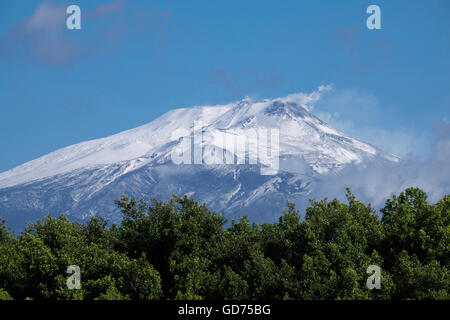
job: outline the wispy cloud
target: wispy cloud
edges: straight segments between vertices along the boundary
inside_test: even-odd
[[[390,113],[388,108],[382,108],[376,96],[366,91],[351,89],[345,90],[336,90],[331,94],[326,96],[315,104],[314,113],[320,118],[334,127],[338,130],[346,134],[372,144],[380,148],[385,151],[404,157],[411,153],[416,155],[428,152],[432,135],[430,132],[419,132],[413,128],[402,126],[397,124],[390,129],[386,124],[393,115]]]
[[[304,107],[308,110],[311,111],[313,110],[313,106],[316,102],[320,100],[325,92],[330,91],[334,89],[334,85],[330,84],[328,85],[320,85],[317,90],[316,90],[309,94],[301,93],[299,93],[291,94],[285,97],[281,98],[280,99],[286,102],[291,102],[296,103],[303,106]]]
[[[365,25],[359,22],[352,24],[343,26],[336,29],[332,34],[332,38],[338,45],[344,54],[351,58],[350,68],[346,72],[357,75],[360,74],[366,74],[378,71],[384,68],[386,58],[391,54],[393,43],[388,41],[382,34],[378,34],[371,36],[364,34],[365,30]]]
[[[386,199],[395,193],[397,194],[405,189],[409,187],[418,187],[426,191],[431,201],[436,201],[446,194],[450,194],[450,166],[449,162],[450,156],[450,123],[443,121],[435,126],[439,138],[432,148],[432,153],[426,159],[422,159],[412,156],[408,156],[397,163],[389,162],[370,162],[363,166],[356,165],[352,166],[348,166],[333,177],[327,177],[326,183],[321,184],[321,189],[313,195],[318,198],[329,197],[331,196],[344,199],[345,187],[349,186],[353,192],[361,199],[371,203],[377,207],[382,206]]]
[[[14,26],[10,31],[0,35],[0,57],[3,59],[24,59],[28,61],[46,64],[59,64],[73,59],[78,56],[82,55],[80,44],[75,39],[65,36],[64,28],[66,15],[65,10],[66,6],[61,4],[57,5],[50,2],[43,2],[37,7],[32,16],[25,18]]]
[[[145,32],[147,36],[152,35],[153,40],[157,41],[160,48],[167,42],[166,28],[171,16],[170,12],[157,9],[151,10],[136,9],[119,0],[115,0],[110,2],[100,5],[89,11],[82,10],[82,30],[69,31],[65,26],[67,16],[66,9],[69,3],[57,4],[50,1],[44,1],[38,5],[32,15],[16,22],[10,30],[0,35],[0,58],[5,61],[18,60],[45,65],[53,65],[58,66],[76,63],[85,58],[105,54],[120,47],[127,35],[134,33]],[[85,31],[86,25],[90,26],[91,33]],[[141,19],[143,15],[151,18],[148,20]]]

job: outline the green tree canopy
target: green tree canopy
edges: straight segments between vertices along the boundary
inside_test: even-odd
[[[416,188],[410,188],[387,200],[379,215],[371,206],[360,201],[347,189],[347,202],[325,199],[318,201],[312,198],[303,218],[290,201],[276,223],[254,224],[246,216],[227,225],[223,214],[218,214],[191,198],[174,196],[168,202],[133,198],[123,195],[116,203],[124,216],[121,225],[109,225],[103,217],[93,217],[84,224],[73,222],[63,215],[55,218],[49,215],[27,227],[18,237],[9,231],[5,222],[0,220],[0,299],[87,299],[91,300],[160,299],[450,299],[450,284],[449,269],[450,195],[433,204],[428,202],[426,193]],[[381,289],[368,290],[366,283],[368,278],[367,269],[371,264],[381,268]],[[72,290],[67,287],[67,267],[77,265],[81,272],[81,288]]]

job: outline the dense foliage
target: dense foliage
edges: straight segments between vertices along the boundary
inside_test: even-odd
[[[225,219],[192,199],[175,196],[168,202],[138,200],[125,196],[116,201],[124,216],[121,226],[113,225],[109,227],[104,219],[95,217],[85,224],[72,223],[63,215],[57,218],[49,216],[38,222],[30,225],[17,237],[8,230],[4,221],[0,223],[0,299],[283,299],[450,299],[449,255],[450,217],[450,195],[446,196],[435,204],[429,204],[425,193],[419,189],[411,188],[387,201],[380,218],[371,207],[359,201],[348,191],[346,205],[337,200],[312,201],[303,219],[290,202],[277,224],[252,224],[245,217],[225,228]],[[378,265],[381,269],[381,289],[369,290],[366,285],[368,265]],[[81,272],[81,290],[68,290],[66,283],[69,276],[66,272],[69,265],[79,265]]]

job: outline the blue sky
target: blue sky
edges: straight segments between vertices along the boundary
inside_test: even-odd
[[[147,123],[170,109],[195,105],[227,103],[248,96],[255,98],[272,98],[298,92],[311,92],[321,85],[333,84],[334,88],[314,108],[314,112],[343,132],[403,156],[407,154],[426,155],[436,136],[434,129],[437,123],[448,122],[450,102],[450,2],[445,0],[389,1],[374,0],[242,1],[49,1],[0,1],[0,151],[0,172],[4,171],[62,147],[82,141],[106,136]],[[82,29],[68,31],[65,26],[66,7],[71,4],[78,4],[82,11]],[[366,25],[366,9],[371,3],[381,7],[381,30],[367,30]]]

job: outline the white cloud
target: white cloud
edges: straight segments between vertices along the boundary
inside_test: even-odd
[[[434,126],[439,137],[433,144],[433,132],[418,132],[414,128],[400,127],[389,128],[382,122],[392,116],[389,111],[381,107],[377,98],[371,93],[359,90],[346,90],[334,91],[322,98],[322,93],[332,88],[327,89],[311,95],[306,98],[314,107],[314,114],[340,131],[350,136],[372,144],[385,151],[399,155],[403,158],[397,163],[388,161],[384,162],[375,161],[366,163],[362,166],[357,164],[347,166],[336,175],[323,177],[324,181],[318,185],[316,190],[311,196],[318,199],[335,197],[345,200],[345,187],[349,186],[359,199],[371,203],[376,207],[382,206],[387,198],[404,190],[409,187],[419,187],[427,193],[431,201],[437,201],[444,195],[450,193],[450,122],[445,118],[439,123]]]
[[[33,15],[29,19],[25,21],[28,28],[50,29],[55,28],[59,26],[64,26],[65,18],[66,17],[65,12],[66,7],[63,5],[55,5],[49,2],[42,2],[36,9]]]
[[[409,187],[418,187],[424,190],[428,194],[430,201],[436,201],[446,194],[450,194],[450,143],[450,124],[443,121],[436,126],[439,135],[439,139],[432,147],[432,152],[426,159],[420,159],[411,155],[406,157],[397,163],[387,162],[382,163],[376,162],[370,162],[363,166],[348,166],[341,171],[334,177],[327,177],[326,183],[322,183],[320,189],[314,196],[315,198],[332,197],[344,199],[345,187],[349,186],[359,199],[369,202],[377,207],[382,206],[385,200],[393,194],[397,194]]]
[[[385,151],[399,156],[404,157],[410,154],[418,155],[428,153],[433,135],[429,132],[420,132],[412,128],[401,126],[395,126],[388,128],[385,123],[393,116],[387,108],[381,108],[377,97],[368,92],[354,89],[348,89],[334,92],[318,102],[314,105],[314,114],[338,130],[350,136],[371,144]]]
[[[313,104],[321,99],[322,96],[324,92],[330,91],[335,87],[331,84],[327,85],[320,85],[317,90],[312,92],[308,94],[304,93],[300,93],[290,94],[288,96],[277,99],[278,100],[285,102],[289,102],[298,104],[304,107],[308,110],[312,110],[313,108]]]

